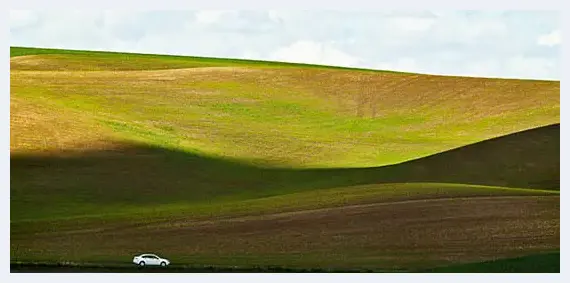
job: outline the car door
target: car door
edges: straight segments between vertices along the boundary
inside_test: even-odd
[[[153,257],[154,256],[149,255],[145,255],[144,257],[143,255],[143,259],[145,263],[145,265],[155,265],[155,261]]]
[[[160,261],[158,257],[154,255],[150,255],[152,256],[149,256],[151,260],[153,266],[154,265],[160,265]]]

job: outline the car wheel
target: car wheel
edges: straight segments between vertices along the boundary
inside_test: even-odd
[[[139,262],[139,266],[142,266],[140,267],[145,266],[145,262],[144,261],[141,261]]]
[[[161,262],[160,265],[164,267],[166,266],[166,262]]]

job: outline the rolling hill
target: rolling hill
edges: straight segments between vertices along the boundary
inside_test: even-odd
[[[133,252],[152,251],[170,256],[177,262],[217,265],[271,265],[311,268],[423,269],[444,265],[526,255],[559,249],[560,82],[453,77],[258,61],[11,47],[11,259],[20,260],[128,262]]]

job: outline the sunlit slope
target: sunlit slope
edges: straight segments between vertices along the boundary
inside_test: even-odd
[[[11,57],[11,153],[78,149],[85,150],[106,148],[103,141],[133,141],[220,157],[245,160],[264,165],[301,167],[362,167],[392,164],[429,155],[498,136],[559,122],[559,82],[450,77],[332,68],[274,63],[231,60],[141,55],[112,60],[114,55],[95,53],[62,54],[40,54]],[[42,122],[41,115],[48,115],[59,122],[47,124]],[[47,113],[35,113],[31,108],[52,109]],[[60,134],[65,123],[65,136]]]

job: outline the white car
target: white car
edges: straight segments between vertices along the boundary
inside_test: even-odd
[[[140,266],[151,265],[164,266],[164,267],[169,265],[170,261],[168,259],[162,258],[154,254],[140,254],[142,255],[135,256],[133,259],[133,263],[134,263]]]

